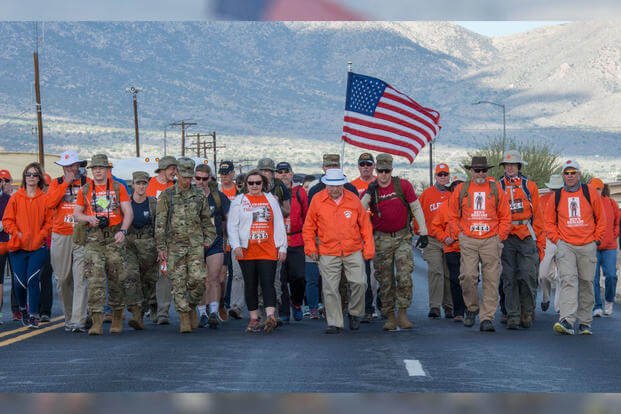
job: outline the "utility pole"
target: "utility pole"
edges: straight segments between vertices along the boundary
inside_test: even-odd
[[[134,124],[135,128],[135,135],[136,153],[136,157],[140,157],[139,134],[138,120],[137,107],[137,95],[142,89],[132,86],[126,89],[126,92],[131,93],[133,97]]]
[[[181,140],[181,156],[185,156],[185,137],[186,139],[185,132],[187,127],[197,125],[195,122],[186,122],[185,120],[181,120],[170,124],[170,126],[181,126],[181,135],[182,133]]]
[[[33,55],[34,61],[34,76],[36,104],[37,119],[38,131],[38,152],[39,162],[43,168],[45,167],[43,134],[42,113],[41,104],[40,85],[39,72],[38,49],[39,40],[38,31],[38,23],[35,22],[35,51]]]
[[[217,150],[222,148],[226,148],[226,145],[217,145],[217,136],[215,131],[208,134],[202,134],[198,133],[191,135],[187,135],[188,139],[189,137],[196,138],[196,141],[187,149],[196,149],[197,153],[197,157],[200,157],[200,151],[202,146],[203,152],[203,157],[207,159],[207,150],[213,150],[213,161],[214,169],[217,168]],[[212,136],[212,143],[205,141],[201,142],[200,139],[201,136]]]

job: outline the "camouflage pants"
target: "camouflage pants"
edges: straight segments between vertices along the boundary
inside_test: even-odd
[[[168,249],[168,270],[167,277],[170,279],[172,287],[172,294],[177,312],[188,312],[201,301],[205,289],[206,269],[204,263],[204,250],[202,246],[192,247],[183,247],[175,246]]]
[[[394,312],[395,306],[400,309],[404,309],[410,306],[413,292],[412,273],[414,268],[412,247],[411,242],[412,236],[408,228],[395,233],[389,233],[375,232],[374,237],[376,253],[374,260],[375,270],[375,277],[379,284],[379,292],[383,314]]]
[[[142,310],[147,310],[149,306],[157,304],[156,295],[156,284],[158,279],[159,265],[157,261],[157,253],[154,238],[150,237],[140,238],[130,235],[129,238],[129,259],[134,263],[134,267],[139,271],[143,301],[142,306]]]
[[[142,298],[138,273],[127,260],[127,242],[115,243],[113,230],[105,233],[98,229],[94,229],[88,232],[84,253],[84,275],[88,283],[88,305],[91,313],[102,313],[106,300],[106,281],[107,279],[108,303],[113,310],[123,309],[125,305],[130,306],[142,303]]]

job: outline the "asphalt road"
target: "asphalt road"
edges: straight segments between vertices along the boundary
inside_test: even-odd
[[[550,311],[538,314],[531,330],[508,331],[496,321],[496,333],[480,333],[477,325],[470,329],[446,319],[428,320],[426,265],[416,253],[414,302],[408,313],[416,326],[412,331],[382,332],[382,321],[377,320],[355,332],[347,331],[339,335],[324,335],[325,321],[306,320],[291,323],[269,335],[244,333],[247,320],[226,322],[219,330],[201,329],[191,334],[179,335],[176,317],[171,326],[157,326],[147,322],[147,330],[138,333],[127,327],[119,337],[107,334],[110,325],[104,325],[106,335],[99,337],[64,332],[62,320],[44,325],[38,331],[27,331],[9,320],[8,289],[5,285],[5,324],[0,327],[0,392],[332,392],[347,393],[370,392],[621,392],[621,307],[611,318],[595,319],[593,326],[594,335],[567,337],[557,335],[551,330],[557,316]],[[61,312],[55,307],[54,320]]]

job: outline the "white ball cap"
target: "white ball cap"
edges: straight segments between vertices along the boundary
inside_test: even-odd
[[[567,160],[563,165],[562,169],[563,173],[565,170],[570,168],[578,171],[582,171],[578,162],[574,160]]]
[[[81,160],[78,155],[77,151],[73,150],[67,150],[60,154],[60,159],[54,163],[61,166],[68,166],[72,165],[76,163],[80,163],[82,167],[86,165],[86,160]]]

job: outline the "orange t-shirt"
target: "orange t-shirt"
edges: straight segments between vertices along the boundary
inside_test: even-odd
[[[82,187],[80,180],[76,180],[72,183],[68,184],[65,182],[59,184],[58,179],[54,179],[49,187],[47,195],[47,206],[54,211],[53,216],[52,232],[63,235],[70,235],[73,233],[74,219],[73,215],[77,197]],[[86,178],[85,183],[90,183],[89,186],[92,185],[92,178]]]
[[[235,185],[234,184],[231,188],[227,189],[223,187],[222,186],[221,190],[231,201],[236,197],[237,193],[237,189]]]
[[[361,198],[362,196],[368,188],[368,187],[370,183],[375,181],[377,177],[373,176],[373,178],[371,182],[367,182],[363,180],[359,177],[350,182],[356,188],[358,192],[358,196]]]
[[[434,185],[429,187],[422,192],[419,198],[424,215],[427,226],[433,221],[434,217],[439,211],[443,203],[447,201],[451,195],[451,191],[441,191]]]
[[[164,184],[160,183],[157,179],[157,177],[152,177],[149,182],[146,191],[146,196],[150,197],[154,197],[158,198],[161,193],[168,188],[174,185],[172,181]]]
[[[278,260],[278,252],[275,245],[274,238],[274,223],[273,212],[268,200],[264,194],[257,196],[246,194],[246,197],[251,205],[247,207],[242,207],[248,211],[252,211],[253,221],[250,230],[250,234],[247,249],[243,249],[243,256],[240,260]]]
[[[101,185],[95,185],[95,199],[93,203],[93,197],[92,184],[89,184],[89,189],[88,194],[85,194],[88,205],[85,207],[85,198],[82,196],[83,190],[77,198],[76,204],[86,208],[83,214],[109,217],[109,228],[122,223],[123,215],[120,207],[120,203],[130,201],[127,191],[123,185],[119,185],[119,196],[120,200],[118,200],[112,182],[109,187],[105,184]]]

